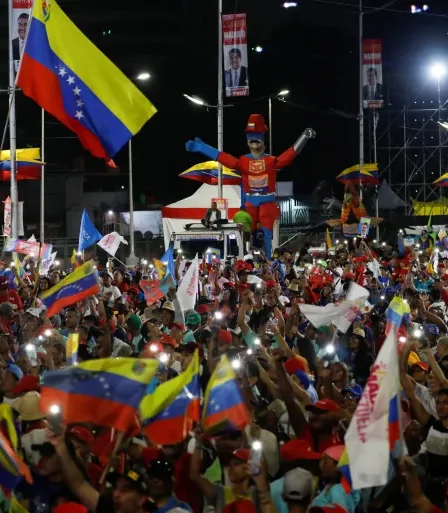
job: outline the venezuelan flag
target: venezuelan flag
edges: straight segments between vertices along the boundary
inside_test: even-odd
[[[448,173],[446,173],[440,177],[433,182],[433,185],[444,187],[448,186]],[[429,221],[428,223],[428,227],[430,225]]]
[[[73,333],[69,335],[66,345],[66,365],[68,366],[77,365],[77,356],[79,344],[79,333]]]
[[[396,296],[392,299],[386,312],[386,334],[388,334],[391,329],[398,330],[403,322],[406,324],[410,321],[410,308],[408,303],[406,303],[400,298]]]
[[[97,274],[91,262],[87,262],[78,268],[41,296],[41,300],[47,308],[47,316],[50,317],[58,312],[62,308],[82,300],[99,292],[99,287],[97,279]]]
[[[157,111],[151,103],[139,90],[71,21],[61,9],[56,1],[41,0],[34,2],[31,21],[17,81],[24,93],[71,130],[76,133],[83,146],[95,156],[109,160],[131,139]]]
[[[359,164],[358,164],[346,169],[339,174],[336,178],[339,181],[343,183],[363,183],[378,184],[378,168],[377,164],[365,164],[361,167],[361,173]]]
[[[145,394],[148,384],[157,370],[159,364],[158,360],[122,358],[109,358],[83,362],[78,365],[59,371],[50,371],[45,374],[40,403],[41,410],[47,412],[53,404],[61,406],[63,418],[66,424],[91,422],[106,427],[112,427],[124,433],[135,424],[135,416],[140,403]]]
[[[180,177],[194,180],[211,185],[218,185],[218,169],[219,163],[215,161],[208,161],[193,166],[179,175]],[[223,185],[241,185],[241,177],[237,171],[232,170],[222,165],[222,181]]]
[[[157,259],[153,258],[153,263],[155,267],[159,280],[162,280],[164,277],[167,271],[167,265],[161,261]]]
[[[199,360],[198,352],[196,351],[192,361],[187,369],[178,376],[158,386],[154,392],[143,399],[140,405],[140,413],[143,425],[143,430],[145,434],[153,444],[170,445],[182,442],[186,438],[194,423],[200,421],[200,401]]]
[[[225,432],[238,430],[242,429],[250,423],[250,417],[240,392],[235,373],[227,357],[223,355],[209,381],[205,395],[202,419],[202,424],[204,431],[213,436],[217,436]]]
[[[12,409],[10,405],[0,405],[0,421],[3,426],[0,432],[0,484],[10,490],[14,489],[20,481],[24,478],[28,483],[32,483],[32,477],[29,469],[17,453],[19,438],[13,420]]]
[[[350,465],[347,450],[345,450],[338,464],[338,469],[341,475],[340,483],[346,493],[350,493],[352,489],[352,482],[350,470]]]

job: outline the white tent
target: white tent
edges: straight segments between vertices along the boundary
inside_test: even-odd
[[[165,206],[162,210],[162,218],[165,247],[168,247],[172,233],[185,231],[184,226],[189,223],[194,223],[200,221],[205,215],[207,209],[210,208],[212,198],[218,198],[218,187],[213,185],[203,184],[193,195],[172,204]],[[230,221],[240,208],[241,205],[240,186],[223,185],[223,196],[228,202],[228,217]]]
[[[378,202],[380,210],[393,210],[399,207],[405,207],[406,203],[395,193],[384,179],[378,191]]]

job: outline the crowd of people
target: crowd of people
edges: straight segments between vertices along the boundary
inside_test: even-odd
[[[448,477],[448,259],[435,262],[431,252],[411,246],[400,254],[393,244],[373,244],[359,239],[344,242],[318,258],[305,246],[297,254],[281,247],[269,260],[262,250],[233,263],[202,259],[196,308],[184,312],[175,291],[189,266],[179,254],[175,262],[175,286],[158,302],[148,305],[140,281],[155,271],[142,264],[133,269],[116,269],[96,263],[100,285],[99,294],[65,308],[49,319],[39,296],[59,282],[62,273],[51,268],[48,277],[35,275],[34,269],[21,277],[15,268],[12,280],[5,263],[0,263],[0,352],[2,404],[11,406],[19,439],[18,451],[32,473],[32,484],[23,480],[8,488],[0,468],[3,511],[9,511],[11,502],[29,512],[174,513],[272,513],[400,511],[446,511]],[[151,384],[152,389],[184,372],[197,352],[200,358],[200,384],[203,395],[220,359],[224,354],[232,364],[251,422],[244,429],[210,437],[197,424],[182,443],[156,446],[141,433],[123,440],[119,452],[109,461],[114,430],[91,424],[66,425],[56,430],[40,407],[40,392],[46,373],[66,368],[66,342],[73,332],[79,336],[78,363],[98,358],[159,358],[164,354],[164,363]],[[383,487],[347,490],[342,484],[338,465],[345,450],[344,436],[359,402],[376,357],[386,338],[386,309],[397,294],[409,304],[412,327],[400,340],[401,417],[402,455],[398,460],[391,459],[389,482]],[[343,301],[353,281],[368,291],[368,297],[345,334],[331,324],[316,327],[302,314],[303,305],[325,306]],[[261,451],[262,459],[254,462],[254,447]],[[113,472],[103,473],[110,463]],[[84,259],[94,258],[87,250]]]

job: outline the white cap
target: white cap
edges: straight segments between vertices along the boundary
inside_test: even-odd
[[[284,475],[283,496],[287,499],[301,501],[310,499],[313,494],[314,488],[314,479],[312,473],[302,468],[295,468]]]

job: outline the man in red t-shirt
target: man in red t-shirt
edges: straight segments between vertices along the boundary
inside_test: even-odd
[[[3,275],[0,278],[0,304],[7,303],[11,303],[13,310],[17,311],[21,311],[23,308],[22,302],[18,293],[14,290],[9,290],[9,280],[7,276]]]

